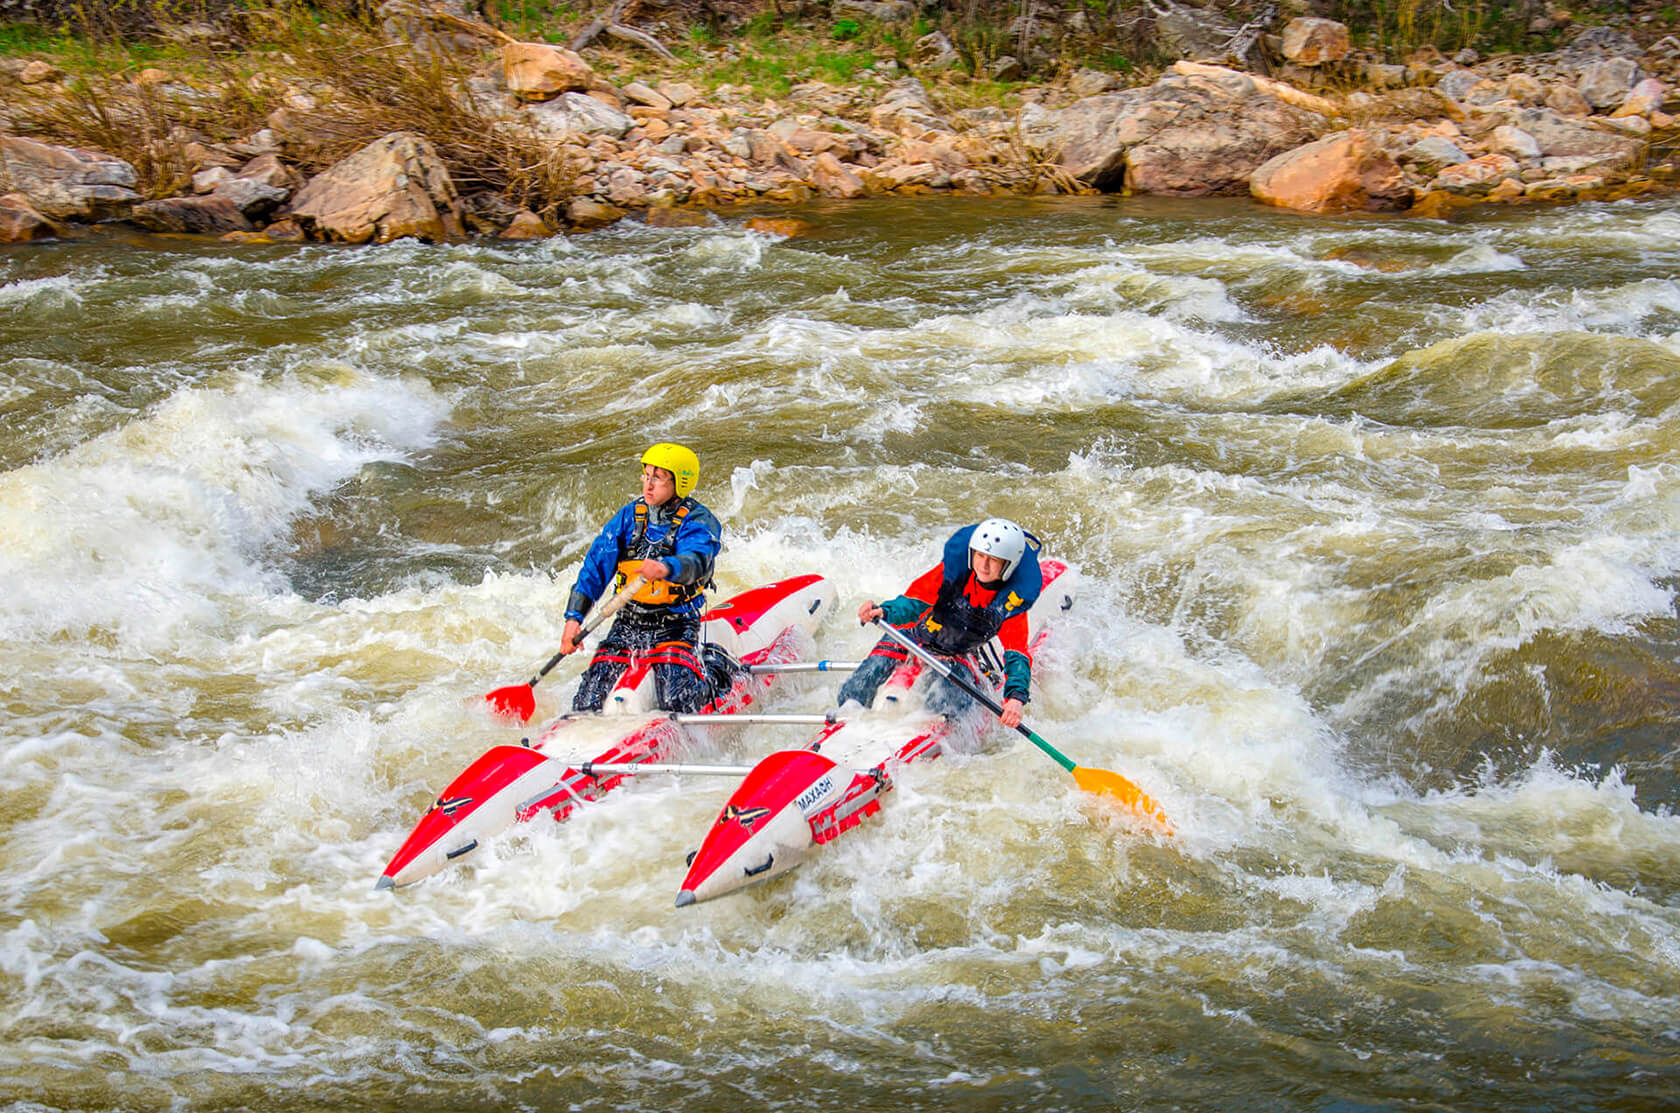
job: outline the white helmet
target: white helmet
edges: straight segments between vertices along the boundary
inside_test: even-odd
[[[1004,560],[1004,567],[1000,580],[1007,580],[1018,566],[1026,547],[1026,535],[1021,527],[1006,519],[992,518],[984,521],[975,527],[969,545],[970,551],[983,553]]]

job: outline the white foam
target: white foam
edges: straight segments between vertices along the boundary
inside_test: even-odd
[[[0,546],[0,576],[16,587],[0,605],[0,632],[19,639],[102,627],[115,629],[136,645],[168,645],[180,627],[211,623],[224,613],[221,597],[274,592],[282,586],[258,557],[316,497],[372,460],[396,459],[428,442],[444,408],[425,385],[364,376],[346,367],[324,368],[271,383],[243,377],[223,387],[182,390],[144,417],[59,457],[0,476],[0,516],[6,524]]]

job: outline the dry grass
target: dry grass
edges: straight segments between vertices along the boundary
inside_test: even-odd
[[[229,141],[260,126],[264,97],[237,80],[206,83],[204,87],[131,81],[120,75],[91,75],[75,79],[61,89],[38,90],[12,107],[11,124],[16,132],[52,141],[99,150],[128,161],[136,170],[138,191],[149,198],[164,197],[183,191],[193,172],[185,146],[192,141]]]
[[[489,51],[433,55],[386,41],[374,26],[359,20],[269,9],[268,42],[284,44],[284,50],[234,51],[214,42],[173,52],[167,67],[175,79],[160,83],[131,79],[136,66],[84,70],[60,89],[35,93],[8,111],[13,129],[42,139],[105,151],[135,165],[140,192],[151,198],[183,191],[194,168],[185,149],[188,142],[229,143],[264,127],[274,110],[282,110],[288,156],[307,172],[314,173],[394,130],[423,134],[440,153],[462,195],[487,190],[548,217],[571,197],[577,172],[569,148],[509,129],[471,101],[470,83],[492,57]]]
[[[293,53],[291,72],[294,84],[310,91],[320,107],[298,111],[299,122],[318,142],[303,158],[308,169],[320,169],[393,130],[415,131],[430,140],[450,169],[458,189],[465,195],[484,189],[546,216],[570,199],[577,172],[568,148],[507,127],[472,102],[471,83],[491,56],[416,53],[410,46],[387,43],[369,28],[343,24],[321,34],[319,42],[306,39]]]

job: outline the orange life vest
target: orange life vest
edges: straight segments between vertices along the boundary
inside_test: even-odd
[[[632,536],[625,546],[626,558],[618,562],[614,590],[621,590],[638,571],[643,561],[649,559],[664,560],[674,552],[676,537],[682,523],[692,508],[692,502],[682,499],[664,536],[657,541],[649,542],[647,536],[649,509],[644,501],[638,500],[635,506],[636,523]],[[634,602],[650,605],[668,605],[684,603],[702,594],[705,584],[683,585],[667,579],[646,582],[631,598]]]

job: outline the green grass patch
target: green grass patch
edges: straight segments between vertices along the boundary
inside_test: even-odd
[[[495,23],[507,32],[524,41],[541,41],[557,44],[569,42],[573,35],[584,26],[585,19],[577,4],[567,0],[493,0],[487,7]]]
[[[64,52],[69,46],[71,41],[68,36],[54,33],[30,24],[0,25],[0,56],[16,57],[22,56],[56,55]]]
[[[776,97],[785,96],[793,86],[813,80],[839,85],[856,84],[877,61],[874,51],[861,41],[836,42],[816,35],[804,36],[783,34],[736,42],[727,55],[720,59],[713,48],[696,47],[680,52],[710,85],[731,84],[748,86],[758,95]]]

